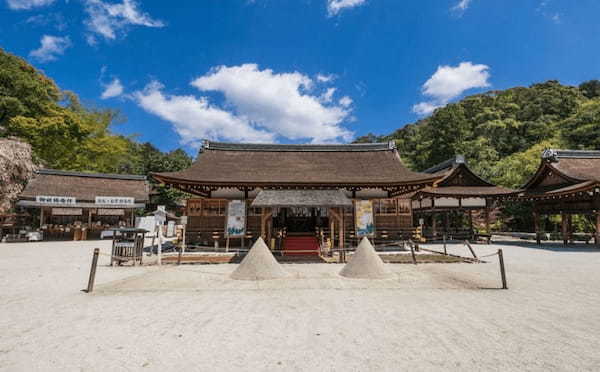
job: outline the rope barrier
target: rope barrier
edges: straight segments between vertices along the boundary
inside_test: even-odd
[[[498,255],[498,252],[494,252],[494,253],[482,256],[479,256],[479,258],[484,258]]]

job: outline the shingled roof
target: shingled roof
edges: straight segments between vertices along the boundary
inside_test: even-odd
[[[358,187],[417,184],[435,181],[439,176],[414,172],[406,168],[402,163],[394,142],[382,143],[338,145],[294,145],[272,144],[243,144],[212,142],[206,141],[197,159],[191,167],[180,172],[156,173],[151,176],[162,182],[175,185],[180,184],[229,187],[246,186],[268,187],[287,186],[337,186],[341,187],[352,186]]]
[[[600,186],[600,151],[566,150],[557,150],[551,149],[543,152],[540,165],[537,171],[526,183],[522,188],[523,196],[528,197],[539,195],[540,197],[561,195],[584,191],[596,188]]]
[[[148,201],[148,194],[149,188],[145,176],[106,174],[71,172],[47,169],[40,169],[29,182],[19,197],[22,200],[35,200],[36,196],[60,196],[75,197],[78,202],[94,202],[96,196],[129,197],[134,198],[136,203],[143,203]]]
[[[426,170],[423,172],[441,176],[432,187],[427,187],[416,192],[412,197],[417,197],[425,195],[433,195],[443,197],[476,197],[497,196],[511,194],[516,191],[492,184],[474,173],[468,166],[464,156],[460,155],[456,156]]]

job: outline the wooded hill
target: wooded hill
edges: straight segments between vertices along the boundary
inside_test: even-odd
[[[86,107],[81,103],[75,93],[61,90],[53,81],[24,60],[0,49],[0,137],[13,137],[30,144],[33,152],[33,162],[47,168],[77,171],[109,173],[124,173],[146,175],[150,172],[178,171],[191,165],[192,159],[181,148],[165,154],[149,143],[140,143],[135,140],[135,136],[128,137],[112,133],[111,128],[124,120],[118,111],[110,109]],[[160,204],[173,205],[179,193],[157,186],[158,197],[154,201]]]
[[[356,142],[366,142],[395,140],[404,162],[414,170],[423,170],[452,157],[457,154],[463,154],[473,170],[490,181],[506,187],[518,188],[534,173],[539,163],[542,150],[549,148],[582,149],[600,149],[600,81],[594,80],[583,83],[578,87],[561,85],[557,80],[536,84],[529,87],[519,87],[469,96],[460,101],[438,109],[429,117],[412,124],[407,125],[389,135],[378,136],[371,134],[358,138]]]

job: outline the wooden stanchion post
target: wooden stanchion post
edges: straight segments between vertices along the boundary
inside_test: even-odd
[[[93,290],[94,285],[97,266],[99,254],[99,248],[95,248],[93,253],[93,257],[90,272],[87,289],[86,292],[90,294]]]
[[[568,215],[562,211],[561,216],[561,232],[563,240],[563,245],[568,245]]]
[[[409,244],[409,245],[411,249],[411,253],[413,262],[413,264],[417,265],[417,263],[414,247],[414,243],[413,245],[410,241]]]
[[[178,265],[182,264],[181,263],[183,250],[183,247],[180,247],[178,254],[177,266]]]
[[[600,212],[596,212],[596,226],[595,239],[595,243],[599,248],[600,246]]]
[[[443,241],[444,255],[447,255],[447,236],[445,232],[443,235]]]
[[[534,220],[535,231],[536,239],[536,244],[541,245],[541,240],[540,221],[540,213],[534,210],[533,216]]]
[[[502,289],[508,289],[507,284],[505,270],[503,255],[503,253],[502,249],[499,249],[498,252],[499,261],[501,274],[502,284]]]
[[[158,265],[162,265],[162,224],[159,224],[158,227],[158,238],[157,257],[157,263]]]
[[[477,259],[477,256],[475,252],[470,244],[466,239],[464,242],[464,244],[467,246],[471,252],[474,258]]]

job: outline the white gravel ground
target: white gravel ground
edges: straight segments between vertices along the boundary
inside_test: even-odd
[[[472,370],[600,371],[600,251],[581,247],[538,249],[531,245],[508,243],[498,246],[475,245],[476,251],[483,255],[501,247],[505,251],[509,291],[495,289],[500,286],[497,259],[493,256],[487,264],[403,264],[390,266],[395,277],[383,280],[355,280],[339,277],[340,264],[309,264],[284,265],[292,278],[257,282],[236,281],[227,278],[237,265],[202,265],[126,267],[109,268],[107,257],[102,255],[94,294],[80,292],[86,286],[92,248],[98,246],[108,253],[110,242],[60,242],[52,243],[0,244],[0,369],[8,371],[128,371],[132,370],[267,371]],[[454,246],[450,250],[467,255],[466,247]]]

